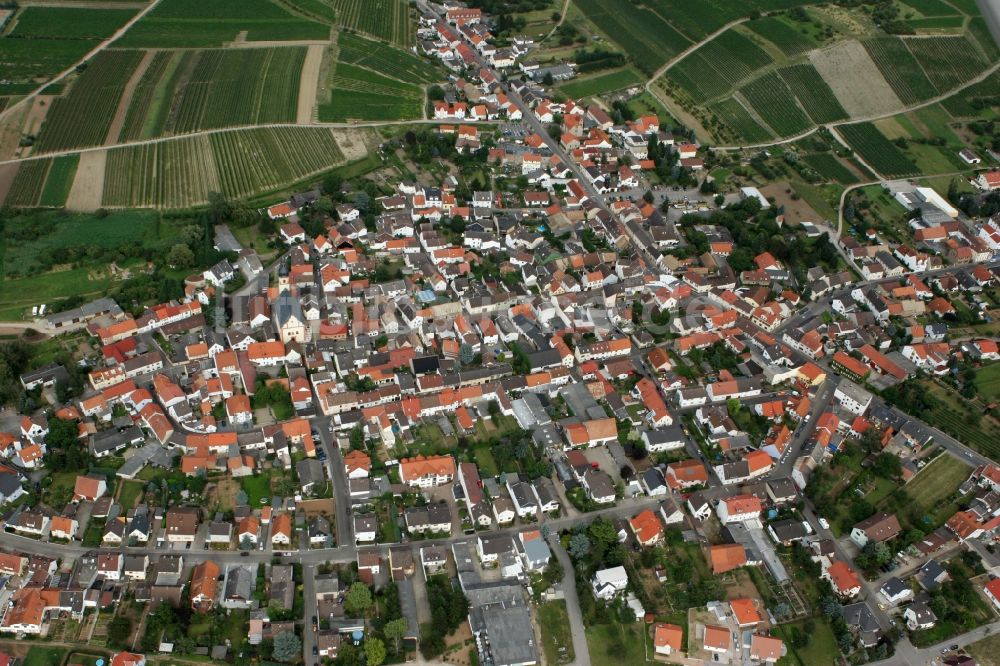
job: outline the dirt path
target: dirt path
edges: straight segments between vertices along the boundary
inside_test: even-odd
[[[296,121],[301,124],[309,124],[313,119],[313,112],[316,104],[319,81],[319,75],[322,63],[325,45],[316,44],[308,47],[301,72]]]
[[[108,146],[117,142],[126,119],[128,110],[137,87],[140,81],[156,54],[156,50],[146,50],[139,64],[126,84],[114,117],[108,131],[104,144]]]
[[[237,39],[233,42],[229,44],[229,48],[252,49],[282,47],[307,46],[311,47],[316,46],[324,47],[329,45],[329,41],[315,40],[301,40],[279,41],[245,41],[245,37],[243,41]]]
[[[107,154],[107,150],[100,149],[81,154],[78,168],[69,194],[67,199],[66,208],[75,211],[91,212],[100,207],[102,198]]]
[[[37,135],[43,124],[48,111],[51,107],[54,96],[48,95],[39,95],[34,99],[22,126],[22,132],[27,135]]]

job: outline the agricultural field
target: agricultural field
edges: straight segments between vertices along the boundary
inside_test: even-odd
[[[822,176],[830,180],[846,185],[853,184],[861,181],[855,172],[845,166],[836,156],[831,153],[816,153],[803,156],[803,161]]]
[[[968,118],[978,116],[991,106],[995,106],[1000,97],[1000,74],[996,72],[981,82],[973,85],[943,100],[941,104],[953,118]]]
[[[307,15],[308,17],[321,22],[331,24],[335,23],[337,19],[337,12],[330,2],[326,0],[287,0],[285,4],[292,6],[297,12]]]
[[[748,29],[770,42],[786,56],[795,56],[817,47],[817,43],[810,37],[794,27],[789,21],[780,17],[769,16],[750,21],[745,24]]]
[[[818,124],[823,124],[847,118],[848,114],[843,108],[831,89],[820,76],[813,65],[806,63],[786,67],[779,70],[780,76],[784,81],[813,121]]]
[[[184,137],[159,143],[120,147],[109,151],[103,192],[102,205],[112,208],[127,207],[183,208],[206,203],[209,191],[218,191],[235,198],[242,198],[283,187],[308,176],[340,165],[346,160],[332,132],[328,129],[287,127],[237,130],[193,137]]]
[[[837,129],[854,150],[869,164],[884,177],[904,177],[918,173],[917,165],[871,123],[858,123],[841,126]]]
[[[101,51],[89,64],[67,93],[54,100],[39,133],[35,146],[37,153],[98,145],[104,142],[126,83],[142,58],[142,53],[138,51]]]
[[[631,68],[625,68],[618,70],[612,71],[588,77],[577,78],[560,85],[559,89],[570,98],[577,99],[604,94],[643,84],[645,80]]]
[[[196,52],[190,56],[194,59],[192,73],[168,104],[172,111],[163,128],[164,133],[183,133],[206,129],[267,123],[295,121],[301,71],[307,47],[280,47],[256,49],[207,50]]]
[[[691,44],[691,40],[683,35],[657,13],[644,6],[638,6],[628,0],[575,0],[576,6],[631,58],[636,67],[649,75],[665,62]],[[671,3],[665,1],[656,4],[666,5]]]
[[[987,67],[987,63],[976,47],[966,38],[962,36],[954,37],[931,37],[906,40],[908,48],[923,68],[931,82],[937,89],[939,93],[943,93],[973,78]]]
[[[772,134],[752,117],[739,101],[732,98],[728,98],[709,107],[717,119],[724,123],[731,131],[735,140],[750,143],[757,143],[766,141],[772,138]]]
[[[38,204],[47,207],[61,207],[65,205],[68,196],[79,164],[79,155],[72,154],[57,157],[53,159]]]
[[[16,174],[4,201],[4,205],[15,207],[30,207],[38,205],[42,189],[46,180],[53,161],[52,159],[40,159],[23,162],[19,166]]]
[[[127,111],[124,123],[117,141],[129,141],[154,136],[153,128],[163,128],[167,107],[164,103],[167,97],[167,86],[160,86],[161,80],[168,79],[176,69],[182,58],[183,53],[174,51],[161,51],[156,53],[137,84]]]
[[[982,398],[988,403],[1000,400],[1000,363],[995,363],[984,366],[977,371],[974,383],[977,391]]]
[[[414,43],[414,34],[413,25],[409,15],[409,7],[406,0],[328,0],[335,10],[338,23],[344,28],[364,33],[390,42],[395,45],[407,48]]]
[[[795,98],[785,83],[776,72],[769,72],[741,89],[741,94],[758,114],[778,136],[790,136],[806,131],[813,124],[799,106],[793,103]]]
[[[752,40],[733,30],[728,30],[682,60],[667,72],[667,76],[695,101],[700,102],[726,94],[741,81],[754,75],[759,69],[773,63],[772,59],[768,53],[755,44]]]
[[[429,83],[443,80],[445,77],[443,73],[433,62],[384,43],[365,38],[348,32],[343,32],[337,37],[338,61],[363,67],[404,82]]]
[[[107,9],[56,7],[40,7],[30,6],[21,10],[14,19],[16,23],[14,28],[9,36],[21,38],[56,39],[106,39],[136,14],[135,9]]]
[[[163,0],[158,6],[130,29],[116,45],[125,47],[202,48],[220,46],[233,41],[244,33],[247,41],[264,41],[329,40],[330,26],[297,16],[269,0],[213,0],[209,3],[198,0]]]
[[[379,120],[397,120],[423,117],[423,91],[415,85],[403,83],[358,66],[342,63],[336,66],[334,74],[330,80],[330,100],[319,104],[319,120],[325,122],[337,122],[352,119]]]
[[[938,93],[921,66],[901,38],[885,36],[865,40],[863,44],[883,76],[904,104],[913,104],[935,96]]]

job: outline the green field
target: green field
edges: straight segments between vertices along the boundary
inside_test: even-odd
[[[773,135],[752,117],[750,113],[736,99],[727,98],[709,107],[718,119],[730,128],[736,140],[749,143],[758,143],[771,139]]]
[[[67,650],[60,648],[56,648],[36,646],[31,646],[23,661],[23,666],[54,666],[62,663],[66,655]]]
[[[927,465],[905,485],[903,489],[911,505],[917,506],[921,511],[928,512],[936,509],[950,499],[957,491],[959,487],[968,477],[973,468],[949,454],[944,453]]]
[[[893,143],[886,138],[872,123],[857,123],[838,127],[838,131],[856,152],[869,164],[882,175],[888,177],[900,177],[917,174],[918,170],[916,164]]]
[[[776,635],[782,638],[789,647],[789,654],[778,663],[800,664],[798,666],[831,666],[840,663],[840,652],[834,635],[828,623],[821,618],[813,622],[813,629],[808,634],[809,644],[802,648],[792,648],[790,644],[790,631],[792,627],[804,628],[805,621],[784,624],[776,628]]]
[[[817,153],[806,155],[802,158],[806,164],[823,176],[832,181],[838,182],[845,185],[859,182],[860,180],[854,172],[848,168],[831,153]]]
[[[243,490],[248,496],[248,505],[256,509],[261,506],[261,499],[271,500],[271,478],[269,473],[263,473],[245,477],[241,480],[241,486]]]
[[[625,68],[618,70],[612,71],[592,76],[574,79],[559,86],[559,90],[571,98],[577,99],[604,94],[643,84],[645,80],[631,68]]]
[[[118,138],[119,142],[153,137],[161,131],[166,120],[167,102],[174,87],[160,82],[170,79],[183,59],[183,52],[160,51],[155,54],[139,81],[126,114],[125,121]]]
[[[65,205],[68,196],[75,176],[79,161],[79,155],[63,155],[53,160],[38,203],[42,206],[59,207]]]
[[[165,142],[115,148],[108,155],[102,203],[107,207],[134,207],[183,208],[206,203],[209,191],[218,191],[237,198],[249,197],[280,188],[313,174],[330,169],[343,163],[344,157],[334,136],[329,129],[288,127],[250,129],[181,138]]]
[[[1000,363],[992,363],[977,370],[974,382],[977,391],[985,402],[994,402],[1000,399]]]
[[[102,51],[94,57],[68,93],[54,100],[40,131],[35,146],[37,153],[98,145],[104,142],[125,86],[142,57],[142,53],[138,51]]]
[[[339,63],[330,81],[330,101],[319,104],[319,120],[325,122],[335,122],[353,119],[378,120],[397,120],[423,117],[423,91],[415,85],[406,84],[354,65]]]
[[[537,607],[538,615],[538,622],[542,632],[542,645],[546,659],[546,663],[554,665],[561,663],[572,663],[575,657],[565,600],[557,600],[541,604]],[[559,648],[565,648],[564,652],[560,653]]]
[[[147,212],[134,211],[111,214],[102,218],[85,214],[65,215],[55,210],[5,218],[3,228],[3,276],[7,278],[32,275],[53,265],[68,263],[77,258],[68,254],[71,250],[85,254],[89,248],[112,249],[137,243],[147,247],[164,249],[177,236],[177,230],[168,223],[161,223],[158,215]]]
[[[905,4],[919,12],[923,15],[928,17],[952,15],[956,13],[955,9],[942,0],[903,0]]]
[[[623,624],[615,622],[611,624],[604,624],[588,627],[586,632],[590,661],[593,666],[620,666],[624,664],[640,664],[645,662],[645,640],[644,633],[646,629],[646,625],[639,623],[633,623]]]
[[[361,66],[404,82],[430,83],[443,80],[445,77],[443,72],[429,60],[415,56],[411,53],[384,43],[376,41],[347,32],[343,32],[337,37],[338,61]]]
[[[383,39],[399,46],[408,47],[414,43],[414,32],[406,0],[328,0],[335,10],[338,22],[341,26]]]
[[[127,510],[135,507],[137,500],[142,497],[144,490],[144,484],[141,482],[124,481],[122,484],[118,499],[118,503]]]
[[[172,114],[162,129],[166,133],[185,133],[205,129],[279,122],[294,122],[296,117],[300,75],[306,52],[306,47],[285,47],[237,50],[205,50],[192,53],[191,74],[185,85],[174,92],[172,100],[168,102]]]
[[[4,202],[5,205],[16,207],[60,207],[64,205],[74,178],[79,158],[76,154],[54,158],[32,160],[21,163]]]
[[[0,296],[0,320],[20,320],[27,310],[33,306],[45,303],[51,304],[55,301],[78,295],[91,295],[95,297],[106,293],[112,282],[105,274],[99,277],[92,275],[88,269],[80,268],[16,279],[4,279],[2,283],[4,287]]]
[[[953,118],[964,118],[973,117],[983,113],[983,110],[995,105],[1000,96],[996,91],[1000,91],[1000,73],[995,73],[984,80],[965,89],[943,100],[941,104]]]
[[[847,118],[848,114],[843,108],[830,88],[811,64],[800,64],[783,68],[779,71],[782,78],[794,94],[813,121],[818,124],[823,124]]]
[[[776,72],[769,72],[741,89],[742,94],[757,113],[771,128],[779,136],[790,136],[803,132],[811,127],[812,123],[803,111],[795,104],[792,92]]]
[[[123,46],[142,47],[196,48],[220,46],[235,39],[244,30],[248,41],[260,41],[329,40],[330,26],[297,16],[268,0],[213,0],[209,3],[198,0],[163,0],[155,9],[134,25],[116,45]]]

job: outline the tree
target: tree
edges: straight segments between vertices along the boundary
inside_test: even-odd
[[[235,503],[239,506],[243,505],[247,505],[249,501],[249,496],[244,490],[240,489],[235,495]]]
[[[372,605],[372,597],[371,592],[368,586],[361,582],[355,582],[350,587],[345,597],[344,604],[345,611],[352,615],[364,615]]]
[[[568,551],[574,560],[579,560],[585,557],[590,552],[591,546],[591,542],[587,535],[583,533],[573,534],[569,541]]]
[[[241,550],[251,550],[253,547],[253,541],[249,535],[245,535],[241,538],[239,546]]]
[[[365,642],[364,653],[365,651],[366,666],[379,666],[384,663],[386,656],[386,649],[383,641],[377,638],[370,638]]]
[[[407,621],[403,618],[398,618],[387,623],[383,628],[383,632],[387,639],[394,640],[395,649],[398,653],[400,640],[405,637],[408,629]]]
[[[109,622],[107,630],[107,641],[109,646],[114,647],[123,648],[127,646],[127,642],[132,634],[132,625],[131,620],[127,617],[119,615],[115,617]]]
[[[178,243],[173,246],[167,254],[166,261],[169,266],[177,268],[183,268],[191,266],[194,262],[194,254],[188,246],[182,243]]]
[[[301,655],[302,647],[301,639],[295,633],[286,631],[278,634],[274,637],[272,656],[273,659],[284,662],[291,662],[297,659]]]
[[[872,469],[875,474],[883,478],[890,479],[898,478],[902,473],[902,464],[899,457],[887,452],[883,452],[875,458]]]

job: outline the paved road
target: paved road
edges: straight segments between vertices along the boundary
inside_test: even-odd
[[[354,545],[353,526],[350,515],[350,499],[349,486],[341,452],[329,429],[330,418],[316,418],[311,421],[320,433],[321,445],[326,451],[328,474],[333,483],[335,510],[337,544],[342,547]]]

